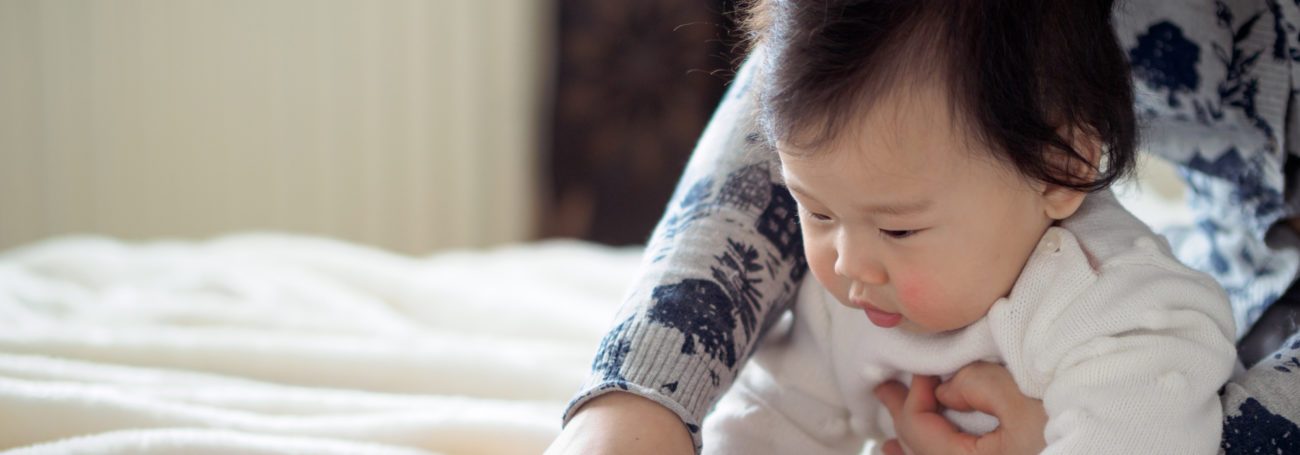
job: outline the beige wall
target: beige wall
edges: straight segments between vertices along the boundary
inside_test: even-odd
[[[455,246],[478,246],[525,239],[533,234],[538,96],[546,73],[549,14],[536,0],[319,1],[315,0],[0,0],[0,249],[56,234],[90,232],[136,239],[164,237],[200,238],[240,230],[281,230],[326,235],[414,253]]]

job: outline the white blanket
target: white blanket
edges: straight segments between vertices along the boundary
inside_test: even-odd
[[[0,254],[0,449],[6,454],[234,453],[391,454],[540,454],[558,431],[562,408],[583,380],[596,347],[637,268],[641,252],[559,241],[412,258],[325,239],[272,234],[244,234],[203,242],[126,243],[99,237],[62,237]]]

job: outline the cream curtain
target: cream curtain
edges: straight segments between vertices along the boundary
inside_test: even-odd
[[[398,0],[370,1],[264,0],[0,0],[0,244],[2,248],[61,233],[99,233],[127,238],[202,237],[242,230],[279,230],[324,235],[410,253],[524,240],[534,234],[539,96],[549,70],[549,11],[534,0]]]

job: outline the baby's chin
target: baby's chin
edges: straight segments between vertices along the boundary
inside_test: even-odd
[[[895,329],[917,334],[924,334],[922,335],[934,334],[948,331],[954,329],[939,329],[923,326],[905,318]]]

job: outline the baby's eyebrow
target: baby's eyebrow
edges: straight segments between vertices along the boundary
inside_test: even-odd
[[[777,174],[780,176],[780,180],[779,184],[784,185],[790,192],[798,194],[804,196],[809,196],[807,192],[799,185],[793,182],[786,178],[784,171]]]
[[[923,212],[929,209],[933,202],[927,198],[923,200],[911,201],[897,203],[879,204],[868,205],[863,209],[869,213],[874,213],[897,216],[901,216]]]
[[[895,216],[905,216],[928,211],[933,204],[931,199],[921,199],[919,200],[887,203],[883,204],[870,204],[861,208],[865,213]],[[797,195],[810,200],[816,201],[817,200],[796,184],[786,182],[787,188]]]

